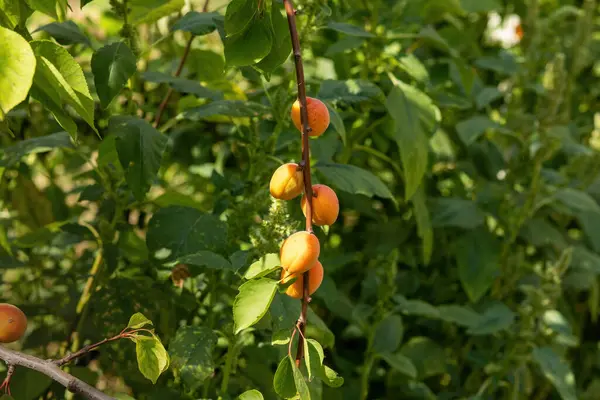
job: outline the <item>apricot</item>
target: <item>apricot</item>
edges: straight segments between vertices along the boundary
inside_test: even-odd
[[[17,307],[13,305],[5,303],[0,303],[0,343],[10,343],[19,340],[25,333],[27,326],[27,319],[24,313]]]
[[[312,186],[313,195],[312,200],[312,219],[313,223],[320,226],[325,225],[331,225],[336,221],[339,214],[339,202],[336,193],[328,186],[321,184],[316,184]],[[301,200],[301,207],[304,214],[306,217],[306,196],[304,195]]]
[[[318,239],[315,235],[305,231],[300,231],[293,234],[286,239],[280,249],[280,261],[283,268],[290,274],[297,274],[302,273],[308,270],[317,262],[320,252],[320,244]]]
[[[317,137],[323,134],[330,124],[330,117],[329,112],[325,104],[321,101],[315,98],[307,97],[307,104],[308,120],[311,130],[308,135],[312,137]],[[294,124],[301,132],[303,132],[300,111],[300,104],[297,99],[292,106],[291,113],[291,117]]]
[[[286,271],[282,269],[282,283],[286,283],[293,278],[297,277],[296,281],[289,286],[286,291],[287,295],[293,298],[299,299],[303,297],[303,284],[304,274],[290,274]],[[321,263],[317,261],[308,272],[309,286],[309,295],[312,295],[320,286],[323,280],[324,271]]]
[[[282,200],[290,200],[296,197],[303,192],[304,186],[303,174],[297,163],[288,163],[280,166],[274,173],[270,181],[270,193],[274,198]]]

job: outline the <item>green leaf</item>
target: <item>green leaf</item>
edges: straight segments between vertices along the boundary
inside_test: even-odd
[[[138,335],[135,337],[136,347],[136,352],[139,370],[144,376],[155,384],[160,374],[168,368],[169,364],[169,357],[163,345],[156,337],[152,336],[152,337]]]
[[[333,348],[335,341],[335,337],[333,333],[329,328],[325,322],[313,311],[311,307],[308,307],[306,333],[306,337],[313,338],[317,339],[324,347],[329,348]],[[299,303],[295,302],[297,304]]]
[[[500,245],[496,237],[484,227],[469,232],[456,243],[456,260],[458,267],[458,273],[463,288],[472,302],[477,302],[487,291],[491,286],[499,271],[500,253]]]
[[[344,81],[338,80],[324,80],[321,84],[317,97],[323,101],[340,101],[348,103],[354,103],[368,101],[375,101],[382,102],[385,98],[384,94],[378,86],[368,81],[362,80],[348,80]]]
[[[97,93],[103,108],[107,108],[112,100],[118,95],[129,79],[136,71],[136,57],[124,42],[117,42],[103,47],[94,52],[91,61],[91,66]]]
[[[338,388],[342,386],[344,382],[344,378],[338,375],[338,373],[329,367],[324,365],[320,378],[327,386],[334,388]]]
[[[84,74],[80,66],[66,49],[50,41],[32,41],[31,45],[36,56],[37,64],[34,80],[34,86],[58,104],[65,103],[71,105],[75,110],[88,124],[97,133],[94,123],[94,102],[89,90]]]
[[[6,148],[0,151],[0,167],[11,167],[17,165],[23,157],[29,154],[36,154],[50,151],[57,148],[72,148],[73,145],[69,136],[66,132],[59,132],[48,135],[37,137],[21,141],[12,146]]]
[[[588,194],[579,190],[571,188],[565,188],[558,191],[554,194],[554,198],[561,203],[571,211],[573,215],[579,212],[593,212],[600,213],[600,207],[596,201]]]
[[[227,37],[240,33],[249,28],[249,25],[254,18],[258,10],[258,2],[251,0],[232,0],[228,5],[225,16],[224,26]]]
[[[417,232],[422,241],[422,252],[423,262],[426,266],[430,262],[433,249],[433,238],[434,238],[432,225],[428,208],[426,202],[426,196],[423,188],[421,185],[411,199],[415,215],[415,219],[417,224]]]
[[[210,89],[203,86],[196,81],[177,77],[162,73],[149,71],[142,74],[142,77],[149,82],[162,83],[168,83],[175,91],[192,94],[199,98],[206,98],[214,100],[219,100],[223,98],[223,93],[222,91]]]
[[[178,11],[184,6],[185,2],[184,0],[128,0],[127,3],[130,9],[129,16],[129,22],[134,25],[144,24],[145,23],[149,24]]]
[[[0,26],[8,27],[11,31],[20,26],[24,26],[26,21],[33,12],[27,5],[26,3],[20,0],[0,0]]]
[[[374,37],[375,35],[371,33],[366,31],[361,27],[347,23],[335,22],[330,22],[327,24],[327,28],[346,34],[351,36],[364,37]]]
[[[116,147],[120,162],[125,172],[128,185],[138,200],[143,200],[157,174],[161,164],[162,158],[167,142],[167,138],[150,125],[147,121],[132,116],[114,116],[109,121],[109,131],[116,135]]]
[[[411,53],[412,54],[406,54],[398,59],[399,66],[403,71],[409,75],[418,82],[425,83],[429,82],[430,78],[427,70],[421,61],[415,56]]]
[[[469,145],[473,143],[488,130],[495,129],[503,129],[499,124],[491,120],[488,116],[478,115],[459,122],[456,126],[457,133],[465,145]]]
[[[574,400],[578,399],[576,388],[576,382],[575,377],[568,363],[563,360],[551,347],[542,347],[533,349],[533,358],[540,368],[546,379],[548,379],[558,392],[563,400]]]
[[[269,253],[262,257],[258,260],[252,263],[244,275],[245,279],[251,279],[260,278],[280,268],[280,259],[278,253]]]
[[[271,50],[273,43],[270,23],[266,15],[254,20],[247,29],[237,34],[227,37],[224,41],[226,65],[230,67],[248,66],[257,63],[267,56]]]
[[[177,206],[172,206],[158,210],[149,222],[146,243],[152,257],[164,263],[174,261],[188,255],[198,253],[206,250],[216,252],[220,251],[225,245],[227,241],[227,226],[215,216],[206,214],[194,208]]]
[[[513,324],[515,317],[515,313],[510,310],[507,306],[502,303],[495,303],[486,309],[486,310],[480,317],[478,322],[474,325],[470,326],[466,333],[473,335],[487,335],[499,332],[499,331],[507,329]]]
[[[276,332],[281,330],[285,330],[289,333],[294,326],[300,313],[300,303],[295,299],[293,299],[286,295],[281,294],[277,294],[273,300],[270,307],[270,313],[273,331]]]
[[[352,165],[329,163],[319,163],[314,167],[339,189],[354,194],[361,194],[370,197],[377,196],[390,199],[394,201],[396,200],[388,188],[379,178],[368,171]]]
[[[31,88],[30,92],[31,96],[40,102],[54,117],[60,126],[76,141],[77,135],[77,126],[75,122],[63,109],[61,102],[60,96],[57,92],[55,98],[47,94],[40,89],[38,85],[34,84]],[[49,83],[46,87],[49,93],[53,91]]]
[[[505,75],[512,75],[516,74],[519,70],[519,66],[514,56],[506,51],[502,51],[496,56],[487,56],[479,58],[475,60],[475,66],[484,69],[489,70]]]
[[[306,367],[308,374],[308,378],[310,382],[313,378],[313,376],[319,376],[319,377],[323,374],[323,370],[324,352],[322,347],[316,340],[312,339],[307,339],[304,343],[304,354]]]
[[[36,60],[33,52],[28,42],[20,35],[6,28],[0,27],[0,122],[7,113],[13,108],[25,100],[33,81],[36,65]]]
[[[398,302],[399,309],[402,313],[410,315],[416,315],[436,319],[440,319],[440,313],[437,308],[430,304],[421,300],[411,300],[407,299],[400,295],[394,296],[394,300]]]
[[[44,394],[53,382],[52,379],[39,372],[25,368],[16,368],[10,383],[11,392],[15,400],[32,400],[37,399]]]
[[[152,321],[150,320],[141,313],[140,314],[139,312],[132,315],[128,323],[127,328],[136,329],[142,328],[143,327],[147,325],[153,325]]]
[[[402,320],[400,316],[391,313],[378,323],[375,328],[371,344],[371,349],[376,353],[393,353],[398,347],[401,342],[404,331]]]
[[[31,9],[38,11],[60,21],[64,19],[66,15],[68,6],[68,0],[25,0],[25,1]]]
[[[273,43],[269,54],[260,61],[255,67],[263,72],[268,81],[272,72],[286,61],[291,53],[291,42],[289,28],[287,18],[279,2],[272,2],[272,6],[270,14],[271,22],[273,33]]]
[[[432,225],[437,228],[446,227],[456,227],[470,230],[484,224],[485,214],[478,208],[476,203],[470,200],[448,197],[450,198],[438,198],[430,200],[430,209],[432,217]]]
[[[181,18],[171,27],[171,31],[175,31],[179,30],[189,32],[197,36],[205,35],[211,33],[216,30],[217,27],[214,18],[219,16],[219,13],[209,12],[200,13],[195,11],[190,11]]]
[[[7,394],[3,394],[5,395],[0,396],[0,400],[13,400],[15,399]]]
[[[276,393],[280,396],[285,399],[291,398],[295,396],[297,392],[294,378],[294,374],[293,367],[295,366],[294,361],[289,358],[291,357],[285,356],[280,362],[275,373],[273,381],[273,386]]]
[[[437,307],[439,312],[440,319],[449,322],[454,323],[461,326],[468,327],[477,325],[480,321],[481,315],[477,313],[470,308],[457,305],[450,304],[448,305],[442,305]]]
[[[475,99],[476,104],[478,109],[483,109],[491,103],[503,97],[503,93],[495,87],[484,87],[477,95]]]
[[[409,377],[409,378],[416,379],[417,375],[417,370],[413,363],[411,359],[400,353],[382,353],[378,355],[384,360],[395,370]]]
[[[193,391],[197,389],[214,371],[215,367],[214,354],[218,338],[216,334],[209,328],[200,326],[189,326],[179,328],[174,338],[169,345],[169,352],[172,362],[172,366],[179,371],[180,375],[188,388]]]
[[[310,400],[311,398],[309,389],[306,381],[300,370],[296,365],[294,360],[289,356],[289,360],[292,367],[292,371],[295,384],[298,395],[299,400]]]
[[[230,262],[222,256],[213,252],[209,251],[201,251],[199,252],[190,254],[183,256],[179,258],[179,262],[193,266],[206,267],[213,269],[224,270],[231,270],[232,266]]]
[[[239,287],[239,292],[233,304],[234,330],[236,334],[245,329],[257,323],[267,312],[277,290],[277,281],[263,278],[248,281]]]
[[[466,12],[477,13],[486,13],[492,11],[498,10],[502,8],[502,3],[498,0],[460,0],[461,6]]]
[[[238,398],[240,400],[264,400],[262,393],[257,390],[253,389],[245,392],[241,394]]]
[[[448,42],[431,26],[426,26],[419,32],[418,37],[423,40],[427,43],[432,45],[437,48],[447,53],[453,57],[458,57],[458,52],[448,44]]]
[[[335,130],[339,134],[343,144],[346,145],[347,135],[343,120],[337,111],[329,103],[325,103],[330,115],[330,119],[331,125]]]
[[[397,82],[396,86],[392,89],[386,100],[386,107],[393,121],[392,134],[399,148],[404,172],[405,190],[405,198],[408,200],[415,194],[425,174],[428,164],[428,154],[429,144],[428,133],[421,124],[419,106],[415,103],[414,98],[409,92],[409,86],[401,82]]]
[[[219,101],[214,101],[208,104],[199,107],[188,109],[177,118],[184,119],[189,119],[193,121],[197,121],[205,118],[218,116],[235,117],[258,117],[266,115],[271,111],[270,108],[258,103],[248,101],[236,100],[223,100]]]
[[[426,337],[414,337],[402,346],[400,353],[410,359],[416,369],[419,380],[444,373],[446,369],[447,358],[443,348],[432,340]]]
[[[83,44],[89,47],[91,47],[90,39],[82,32],[77,24],[72,21],[64,21],[66,22],[58,23],[54,22],[40,27],[34,32],[43,31],[47,33],[57,41],[57,42],[62,45]]]
[[[544,325],[553,331],[556,335],[553,339],[558,343],[566,346],[577,347],[579,344],[579,339],[573,332],[571,325],[564,315],[557,310],[546,310],[543,315],[542,318]]]

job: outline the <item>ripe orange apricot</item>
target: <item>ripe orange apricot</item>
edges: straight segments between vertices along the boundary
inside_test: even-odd
[[[318,137],[324,133],[330,124],[330,117],[329,112],[325,104],[320,100],[315,98],[307,97],[307,106],[309,125],[311,129],[309,136],[314,137]],[[302,125],[300,113],[300,104],[297,99],[292,105],[291,116],[293,122],[297,129],[299,129],[302,133]]]
[[[304,188],[303,175],[297,163],[288,163],[280,166],[274,173],[270,181],[270,193],[274,198],[282,200],[290,200],[301,194]]]
[[[303,281],[304,277],[303,274],[289,274],[289,272],[282,270],[281,278],[283,284],[295,277],[297,277],[296,281],[289,286],[286,291],[287,295],[293,298],[299,299],[303,297]],[[322,282],[324,273],[323,266],[318,260],[308,272],[309,284],[309,295],[312,295],[320,286]]]
[[[328,186],[321,184],[316,184],[312,186],[313,195],[312,202],[312,219],[313,223],[320,226],[325,225],[331,225],[336,221],[339,214],[339,202],[336,193]],[[304,195],[301,200],[301,207],[304,214],[306,217],[306,196]]]
[[[318,239],[315,235],[305,231],[300,231],[293,234],[286,239],[280,249],[280,259],[282,267],[290,274],[302,273],[310,269],[317,262],[320,252],[320,244]]]
[[[22,337],[26,330],[27,326],[27,319],[24,313],[17,307],[13,305],[5,303],[0,303],[0,343],[10,343],[16,341]]]

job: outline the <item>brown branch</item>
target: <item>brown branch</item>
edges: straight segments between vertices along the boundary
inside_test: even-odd
[[[92,344],[88,345],[73,353],[69,354],[62,358],[58,360],[53,361],[54,364],[60,367],[69,363],[73,360],[80,357],[85,354],[99,347],[104,344],[126,337],[126,333],[121,332],[120,334],[110,338],[103,339],[102,341]]]
[[[51,361],[44,360],[16,351],[0,346],[0,359],[7,363],[10,373],[12,365],[14,372],[14,366],[20,366],[37,371],[47,376],[65,387],[69,391],[90,400],[114,400],[115,398],[107,395],[79,379],[61,370],[56,364]]]
[[[157,129],[160,122],[168,104],[171,97],[173,93],[173,88],[170,86],[164,98],[159,107],[154,123],[154,127]],[[196,35],[192,34],[187,43],[183,54],[177,69],[173,77],[179,77],[183,69],[185,63],[189,55],[191,48],[192,42]],[[207,12],[210,0],[206,0],[202,10],[202,12]]]
[[[298,100],[300,104],[300,114],[302,125],[302,160],[300,164],[303,169],[303,173],[306,201],[306,231],[313,233],[312,226],[312,191],[310,163],[309,134],[311,130],[308,119],[307,106],[306,91],[300,45],[295,16],[295,11],[291,0],[283,0],[287,16],[291,39],[295,65],[298,93]],[[299,331],[298,346],[296,354],[296,364],[299,365],[304,355],[304,334],[307,321],[307,316],[308,304],[310,300],[309,291],[309,280],[308,271],[303,274],[303,294],[301,310],[301,314],[298,320],[297,325]]]

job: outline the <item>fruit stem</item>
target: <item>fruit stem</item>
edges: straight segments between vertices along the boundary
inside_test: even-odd
[[[294,58],[297,82],[298,98],[300,106],[300,116],[302,124],[302,168],[306,200],[306,231],[312,234],[312,216],[313,212],[312,205],[312,191],[310,163],[309,135],[311,130],[308,119],[306,91],[300,44],[296,23],[295,12],[292,0],[283,0],[287,16]],[[301,312],[297,325],[300,332],[296,357],[296,364],[299,366],[304,355],[303,351],[304,347],[304,335],[307,319],[307,314],[309,298],[309,280],[308,273],[305,271],[303,282],[303,294]]]

